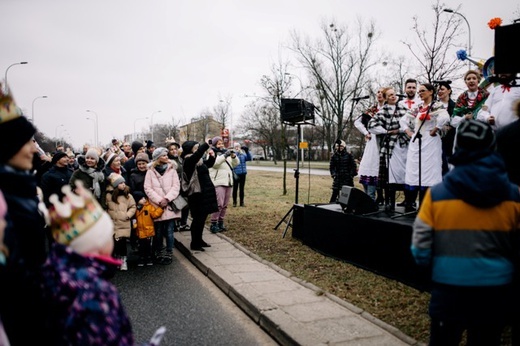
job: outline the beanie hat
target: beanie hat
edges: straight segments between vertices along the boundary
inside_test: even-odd
[[[97,161],[95,162],[99,162],[99,155],[97,150],[93,148],[90,148],[85,155],[85,158],[89,157],[91,158],[93,158]]]
[[[51,161],[54,166],[60,159],[64,157],[68,157],[67,153],[59,151],[54,154]]]
[[[135,162],[136,164],[140,161],[145,161],[147,164],[150,161],[148,155],[145,153],[138,153],[135,158]]]
[[[149,149],[152,147],[155,147],[154,142],[152,140],[148,140],[147,142],[146,140],[146,148]]]
[[[36,132],[35,128],[27,119],[16,105],[11,95],[2,93],[2,86],[0,85],[0,159],[0,163],[6,163],[11,158],[33,137]]]
[[[118,185],[125,182],[125,179],[119,174],[115,173],[111,173],[108,178],[109,181],[112,187],[116,188]]]
[[[138,150],[144,146],[142,142],[138,141],[133,141],[131,145],[132,151],[134,154],[135,155],[137,154]]]
[[[161,156],[166,155],[168,154],[168,150],[166,148],[162,147],[159,147],[155,149],[152,154],[152,160],[154,161],[158,160]]]
[[[181,157],[183,158],[187,155],[192,153],[193,147],[199,143],[195,141],[187,141],[182,144],[182,150]]]
[[[474,120],[470,120],[462,123],[458,128],[456,140],[456,150],[462,149],[468,151],[481,151],[489,149],[494,151],[496,143],[496,138],[492,127],[486,123]]]
[[[212,145],[215,146],[216,146],[217,142],[222,140],[223,139],[219,136],[216,136],[212,138]]]
[[[115,153],[111,152],[107,152],[105,155],[105,166],[108,167],[110,166],[116,157],[117,155]]]
[[[109,215],[106,213],[88,190],[84,188],[81,181],[76,181],[76,190],[77,194],[72,193],[70,185],[64,185],[61,190],[64,194],[62,203],[56,194],[51,195],[49,199],[52,204],[49,209],[50,226],[53,237],[57,242],[71,247],[72,249],[81,254],[91,253],[104,248],[108,242],[113,241],[113,223]]]

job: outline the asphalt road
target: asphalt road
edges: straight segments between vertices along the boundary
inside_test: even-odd
[[[130,258],[130,269],[126,272],[118,272],[112,281],[117,286],[128,314],[132,323],[136,344],[141,344],[149,340],[157,328],[165,326],[167,330],[160,345],[277,345],[270,337],[219,290],[212,282],[197,269],[178,251],[174,250],[173,264],[167,265],[156,265],[149,267],[136,267],[135,257]]]

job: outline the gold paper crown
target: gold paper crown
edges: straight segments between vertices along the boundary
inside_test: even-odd
[[[15,102],[9,91],[8,87],[6,87],[6,92],[4,95],[4,88],[0,83],[0,124],[17,118],[21,116],[22,114],[21,110],[17,107]]]
[[[62,203],[55,193],[49,199],[52,205],[49,211],[51,229],[54,239],[59,243],[68,245],[76,238],[94,226],[103,215],[104,211],[99,204],[88,190],[84,188],[82,183],[78,180],[76,190],[77,194],[72,193],[70,185],[66,185],[62,187],[62,191],[65,195]]]

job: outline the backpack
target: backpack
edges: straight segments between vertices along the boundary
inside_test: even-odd
[[[184,170],[182,174],[181,189],[181,195],[184,196],[189,196],[193,194],[194,193],[199,193],[201,192],[201,188],[200,183],[198,177],[197,168],[195,165],[195,168],[191,178],[190,177],[189,181],[186,174]]]

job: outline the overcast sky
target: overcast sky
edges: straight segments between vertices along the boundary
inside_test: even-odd
[[[1,80],[9,65],[24,60],[29,64],[12,66],[8,72],[8,81],[17,102],[30,119],[33,115],[36,126],[50,137],[69,137],[75,147],[94,140],[95,126],[86,110],[90,109],[99,116],[99,140],[106,144],[113,137],[119,138],[150,125],[152,113],[154,124],[171,122],[172,117],[184,123],[205,109],[212,109],[223,97],[232,96],[233,122],[237,119],[250,99],[243,96],[260,93],[258,83],[262,75],[269,74],[270,65],[277,60],[282,47],[288,44],[291,30],[316,37],[320,35],[321,22],[349,23],[359,17],[368,20],[374,19],[382,34],[378,46],[382,49],[398,52],[406,49],[400,41],[412,37],[412,16],[417,15],[428,24],[434,18],[429,0],[359,1],[337,0],[108,0],[0,0],[0,52]],[[501,17],[508,25],[519,10],[518,0],[496,0],[492,2],[479,0],[445,0],[446,7],[455,8],[462,3],[460,11],[470,22],[474,57],[486,59],[492,56],[494,32],[486,26],[492,17]],[[48,99],[36,98],[45,95]]]

